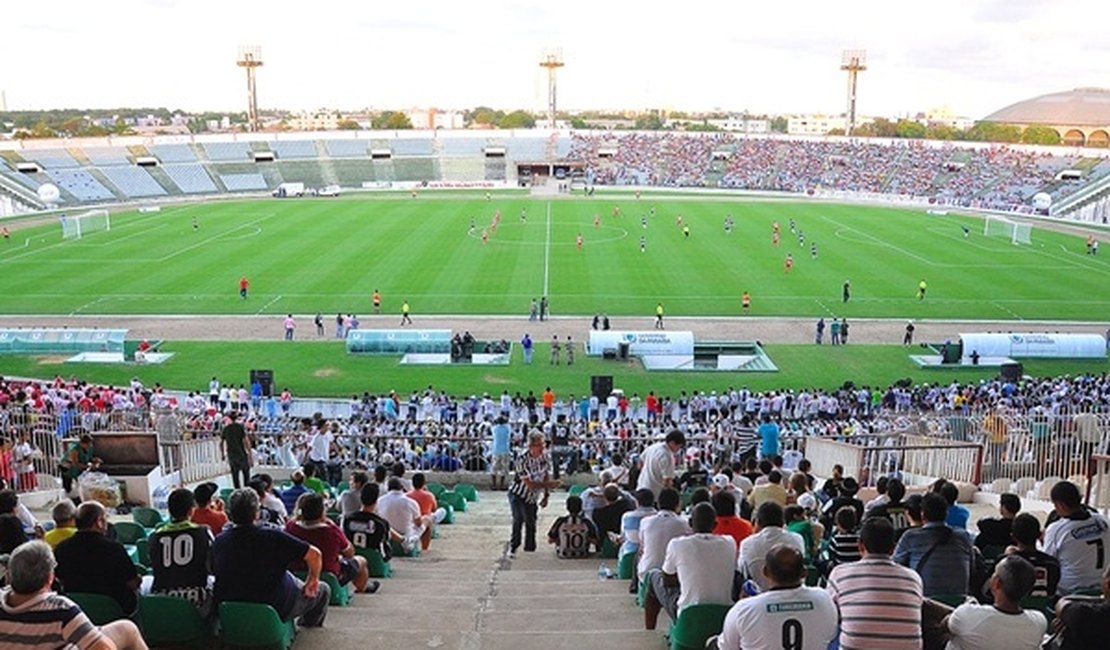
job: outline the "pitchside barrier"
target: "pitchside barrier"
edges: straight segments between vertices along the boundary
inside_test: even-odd
[[[119,329],[44,328],[19,329],[5,328],[0,330],[0,353],[19,354],[74,354],[84,352],[102,352],[123,353],[127,330]]]
[[[813,474],[820,476],[832,476],[834,465],[842,465],[845,476],[856,476],[863,486],[874,485],[879,476],[898,475],[906,485],[926,485],[940,478],[978,485],[980,481],[983,452],[981,444],[955,443],[941,439],[909,435],[896,435],[883,437],[867,436],[846,439],[806,438],[805,455],[813,464]]]
[[[452,334],[451,330],[367,330],[358,329],[348,331],[346,338],[347,353],[397,354],[419,353],[423,354],[438,353],[450,354]]]

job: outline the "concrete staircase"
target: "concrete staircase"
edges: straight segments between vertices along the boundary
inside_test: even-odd
[[[644,631],[642,613],[627,590],[627,581],[597,579],[598,560],[557,560],[542,536],[562,509],[563,493],[553,495],[551,506],[539,516],[540,549],[535,553],[521,553],[513,560],[505,555],[511,520],[504,492],[480,492],[480,500],[464,513],[456,513],[454,524],[443,526],[431,549],[418,558],[393,558],[393,577],[382,581],[381,591],[373,595],[356,595],[348,608],[332,607],[323,629],[304,629],[299,633],[293,650],[364,650],[368,648],[442,648],[451,650],[568,649],[604,648],[608,650],[661,650],[667,646],[661,631]],[[615,570],[615,561],[608,560],[606,565]],[[667,623],[661,619],[660,629],[665,631]]]

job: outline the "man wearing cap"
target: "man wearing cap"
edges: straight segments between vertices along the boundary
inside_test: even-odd
[[[197,486],[194,491],[195,507],[190,518],[193,523],[207,527],[214,535],[221,532],[228,522],[228,516],[224,513],[222,501],[214,500],[214,495],[218,490],[218,486],[210,481]]]

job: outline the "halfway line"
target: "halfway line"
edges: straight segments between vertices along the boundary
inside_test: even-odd
[[[543,287],[542,295],[547,297],[549,288],[549,266],[551,246],[551,202],[549,201],[546,206],[546,234],[544,248],[545,257],[544,262]]]

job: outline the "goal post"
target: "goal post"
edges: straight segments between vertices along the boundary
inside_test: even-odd
[[[80,239],[86,234],[97,231],[109,231],[111,227],[109,211],[103,209],[95,209],[75,215],[60,215],[63,239]]]
[[[995,215],[987,215],[985,220],[984,231],[984,236],[1002,236],[1007,238],[1014,244],[1031,244],[1031,238],[1032,226],[1027,223],[1019,223],[1001,216]]]

